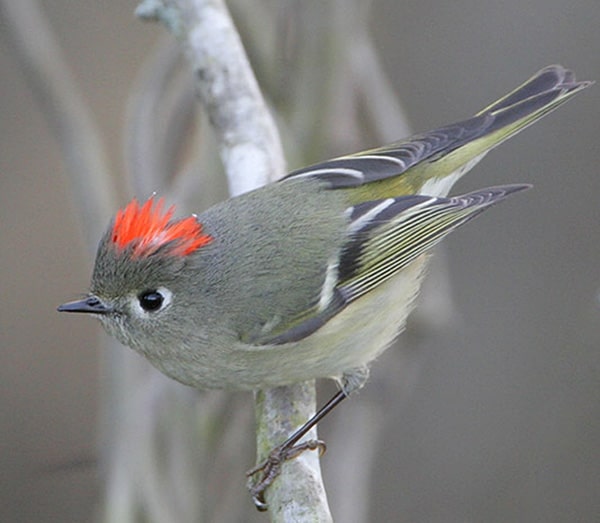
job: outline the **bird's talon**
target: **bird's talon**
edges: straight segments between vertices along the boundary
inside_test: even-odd
[[[284,462],[289,460],[294,459],[307,450],[319,450],[319,457],[326,451],[326,444],[321,440],[310,440],[290,447],[282,445],[273,449],[265,460],[246,472],[246,477],[251,478],[258,473],[262,471],[262,477],[256,483],[252,484],[252,480],[249,479],[248,485],[254,504],[259,511],[265,511],[269,508],[264,497],[266,490],[279,475],[281,471],[281,467]]]
[[[264,499],[263,493],[258,493],[253,495],[252,494],[252,499],[258,511],[264,512],[268,510],[268,506]]]

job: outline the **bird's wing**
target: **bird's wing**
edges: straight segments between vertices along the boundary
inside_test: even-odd
[[[418,257],[429,250],[452,231],[494,204],[512,194],[530,187],[529,185],[507,185],[480,190],[452,198],[444,198],[416,195],[393,198],[360,204],[348,209],[350,220],[347,239],[337,259],[328,267],[320,301],[291,321],[285,330],[274,329],[252,340],[254,344],[283,344],[301,340],[321,327],[350,303],[397,274]]]
[[[380,202],[377,214],[372,218],[367,215],[375,209],[374,201],[354,207],[355,222],[359,222],[359,226],[356,231],[352,233],[341,254],[338,267],[339,282],[337,287],[346,302],[350,302],[360,297],[396,274],[443,239],[447,235],[494,204],[514,193],[527,189],[530,185],[514,184],[483,189],[452,198],[445,198],[416,195],[385,200]],[[359,221],[366,217],[364,224]]]

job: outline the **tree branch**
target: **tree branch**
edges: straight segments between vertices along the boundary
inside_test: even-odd
[[[285,173],[283,154],[276,127],[267,108],[247,59],[241,42],[225,6],[221,0],[146,0],[140,4],[135,13],[140,17],[149,20],[159,20],[164,23],[180,42],[194,73],[199,96],[213,125],[227,174],[232,195],[237,195],[265,184],[278,178]]]
[[[274,180],[284,173],[284,160],[278,132],[264,101],[236,30],[222,0],[145,0],[137,7],[136,14],[144,19],[162,21],[181,43],[195,76],[197,91],[213,126],[229,182],[230,194],[237,195]],[[297,459],[285,464],[281,475],[267,493],[272,521],[324,521],[331,519],[321,478],[318,460],[314,453],[305,453]],[[263,459],[271,448],[285,439],[288,433],[314,413],[316,395],[314,382],[263,391],[257,395],[259,460]],[[317,438],[314,431],[308,437]]]

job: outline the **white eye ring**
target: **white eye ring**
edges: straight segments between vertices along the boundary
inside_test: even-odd
[[[165,310],[172,302],[173,294],[170,290],[164,287],[157,287],[159,288],[145,290],[132,298],[133,311],[137,315],[143,317]]]

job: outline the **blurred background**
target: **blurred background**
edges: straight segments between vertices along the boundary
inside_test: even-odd
[[[453,192],[512,182],[533,183],[535,189],[508,201],[449,237],[431,272],[430,296],[442,296],[444,307],[431,300],[415,318],[399,349],[389,351],[372,367],[373,383],[322,424],[321,435],[334,438],[322,463],[327,484],[335,491],[345,436],[365,427],[343,425],[343,418],[366,408],[377,427],[367,520],[444,522],[491,521],[595,521],[600,511],[600,174],[599,119],[600,87],[595,86],[489,155]],[[90,319],[58,316],[54,307],[86,290],[92,263],[85,244],[95,240],[83,237],[58,142],[14,57],[13,47],[0,35],[0,412],[0,520],[14,522],[95,521],[102,498],[102,470],[97,449],[102,384],[106,371],[98,326]],[[368,25],[383,66],[414,132],[463,119],[504,94],[549,63],[560,63],[575,70],[580,79],[600,80],[600,11],[597,0],[499,2],[410,0],[372,0]],[[166,32],[161,26],[136,21],[133,2],[43,1],[43,9],[104,140],[114,178],[123,195],[129,194],[124,178],[123,143],[127,101],[142,63]],[[345,151],[334,145],[303,152],[302,161],[316,161]],[[405,382],[393,392],[378,379],[384,374]],[[339,493],[330,492],[334,516],[342,513],[344,502]],[[235,472],[225,482],[237,482],[242,493],[244,478]],[[240,471],[251,464],[251,457],[240,459]],[[239,436],[253,442],[250,427]],[[291,155],[290,168],[297,167],[298,156]],[[240,399],[251,409],[249,394]],[[249,500],[245,509],[254,517]]]

